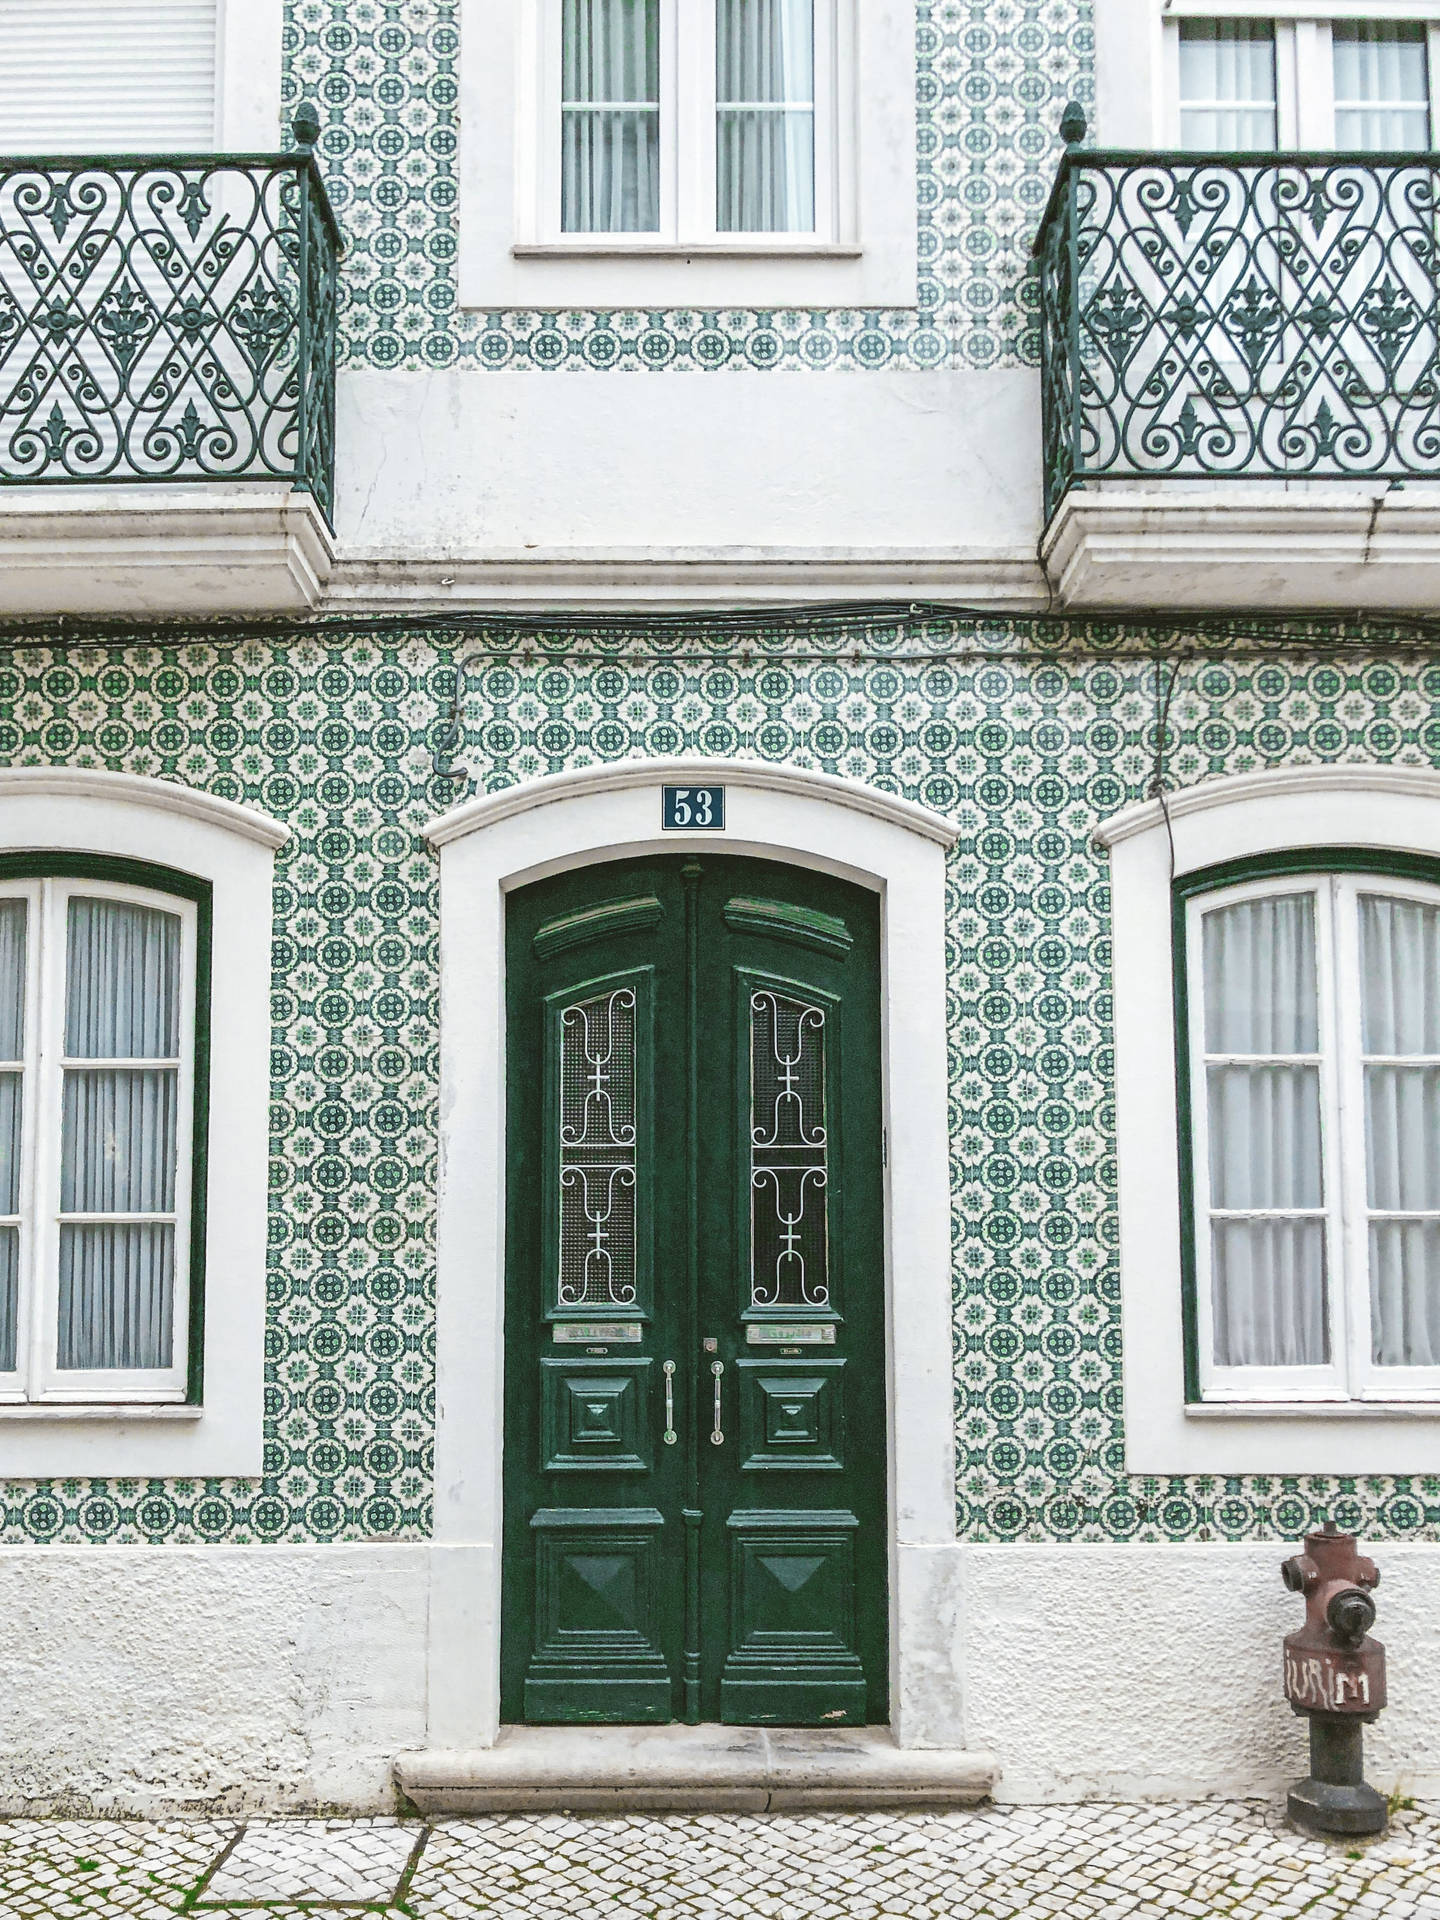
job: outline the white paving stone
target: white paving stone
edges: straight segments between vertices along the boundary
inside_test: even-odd
[[[435,1822],[295,1820],[133,1822],[0,1820],[0,1920],[58,1920],[63,1914],[109,1920],[157,1920],[187,1913],[293,1920],[326,1912],[387,1914],[399,1920],[777,1920],[1286,1920],[1383,1920],[1440,1920],[1440,1805],[1402,1811],[1390,1838],[1367,1848],[1302,1839],[1282,1827],[1277,1809],[1256,1802],[1165,1805],[995,1808],[942,1812],[776,1815],[501,1816]]]
[[[282,1901],[310,1903],[387,1902],[394,1898],[402,1875],[420,1836],[415,1826],[391,1821],[344,1821],[268,1820],[249,1823],[205,1889],[199,1907]]]

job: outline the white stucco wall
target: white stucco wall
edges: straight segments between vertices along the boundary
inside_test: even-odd
[[[342,370],[337,393],[336,599],[511,597],[521,577],[536,597],[591,597],[620,566],[671,569],[681,601],[706,595],[696,569],[724,561],[729,602],[746,593],[745,569],[769,563],[768,600],[795,574],[797,592],[815,598],[817,582],[854,593],[937,593],[943,588],[1044,604],[1044,586],[1035,553],[1041,528],[1039,381],[1034,371],[816,374],[789,371],[656,374],[493,372],[392,373]],[[629,573],[629,601],[663,595],[665,578]]]
[[[150,1814],[176,1809],[385,1811],[394,1805],[389,1772],[396,1754],[432,1743],[426,1715],[427,1619],[435,1624],[431,1684],[467,1650],[430,1597],[447,1550],[413,1547],[0,1549],[0,1693],[6,1701],[6,1738],[0,1745],[0,1814],[74,1810]],[[963,1546],[929,1549],[927,1568],[914,1570],[930,1609],[914,1665],[928,1669],[933,1698],[916,1704],[910,1739],[993,1751],[1004,1772],[996,1797],[1012,1801],[1220,1794],[1273,1795],[1305,1771],[1305,1729],[1280,1698],[1280,1639],[1302,1616],[1277,1575],[1283,1544],[1229,1546]],[[1384,1791],[1440,1792],[1440,1546],[1380,1545],[1379,1633],[1388,1649],[1392,1705],[1367,1735],[1368,1778]]]
[[[1303,1606],[1282,1587],[1279,1571],[1285,1544],[1183,1544],[965,1547],[967,1745],[994,1750],[1005,1772],[996,1797],[1015,1800],[1275,1793],[1308,1770],[1305,1725],[1285,1704],[1281,1690],[1281,1640],[1303,1620]],[[1377,1788],[1435,1792],[1440,1786],[1440,1546],[1376,1543],[1370,1548],[1381,1569],[1376,1635],[1387,1648],[1391,1706],[1367,1733],[1367,1776]]]
[[[391,1810],[390,1766],[396,1751],[423,1740],[428,1548],[414,1547],[225,1548],[143,1547],[13,1548],[0,1550],[0,1696],[5,1700],[5,1735],[0,1747],[0,1815],[85,1810],[147,1814],[183,1807],[247,1810],[335,1805],[361,1811]]]

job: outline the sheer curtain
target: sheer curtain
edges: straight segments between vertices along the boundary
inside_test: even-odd
[[[1274,151],[1278,144],[1275,46],[1273,26],[1266,20],[1196,20],[1180,21],[1179,56],[1182,146],[1189,151]]]
[[[20,1191],[19,1187],[22,1137],[22,1072],[18,1069],[24,1050],[27,902],[19,899],[0,900],[0,1217],[10,1217],[0,1228],[0,1370],[11,1371],[16,1365]]]
[[[716,0],[716,102],[717,230],[724,232],[813,232],[815,226],[814,33],[813,0]]]
[[[1417,902],[1362,895],[1359,902],[1362,973],[1362,1046],[1367,1059],[1364,1067],[1372,1354],[1376,1365],[1440,1365],[1440,1065],[1425,1062],[1440,1057],[1440,910]]]
[[[660,224],[660,162],[658,0],[562,0],[562,229],[567,232],[657,232]]]
[[[1426,28],[1422,23],[1337,21],[1332,28],[1336,137],[1337,148],[1349,151],[1426,151],[1431,146]]]
[[[1314,896],[1300,894],[1244,902],[1204,914],[1202,942],[1214,1361],[1221,1366],[1323,1364],[1329,1357],[1319,1074],[1317,1063],[1292,1058],[1319,1052]]]
[[[69,902],[65,1038],[66,1058],[87,1063],[65,1068],[62,1102],[61,1214],[113,1216],[104,1224],[70,1218],[60,1226],[58,1363],[59,1368],[161,1368],[171,1364],[174,1279],[174,1225],[180,1007],[180,921],[175,915],[121,901],[75,897]],[[99,1062],[145,1061],[144,1067]]]

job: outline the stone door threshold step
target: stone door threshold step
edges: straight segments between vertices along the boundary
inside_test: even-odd
[[[419,1751],[400,1756],[394,1769],[402,1794],[427,1815],[513,1811],[770,1811],[972,1805],[990,1796],[999,1771],[991,1755],[957,1750],[900,1748],[886,1728],[818,1730],[675,1725],[662,1727],[502,1727],[494,1747],[467,1751]]]

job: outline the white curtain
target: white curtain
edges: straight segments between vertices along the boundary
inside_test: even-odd
[[[659,188],[660,168],[658,0],[562,0],[562,228],[568,232],[656,232],[660,223]]]
[[[1365,1064],[1365,1108],[1368,1206],[1376,1213],[1435,1214],[1433,1219],[1371,1219],[1369,1236],[1372,1355],[1376,1365],[1440,1365],[1440,1067],[1424,1064],[1423,1056],[1440,1055],[1440,910],[1412,901],[1362,895],[1360,902],[1363,1048],[1366,1056],[1391,1056],[1390,1062]],[[1421,1056],[1413,1065],[1393,1063],[1396,1057]]]
[[[1322,1364],[1328,1359],[1319,1076],[1317,1065],[1283,1058],[1318,1051],[1315,900],[1302,893],[1245,902],[1204,915],[1202,942],[1205,1048],[1207,1055],[1242,1056],[1209,1063],[1206,1069],[1209,1208],[1252,1217],[1210,1221],[1212,1311],[1215,1361],[1221,1366]]]
[[[716,0],[717,230],[725,232],[813,232],[815,227],[814,40],[813,0]]]
[[[1262,20],[1181,20],[1179,52],[1181,112],[1181,144],[1186,150],[1231,152],[1272,151],[1277,147],[1276,87],[1274,33],[1270,22]]]
[[[1348,151],[1427,151],[1431,146],[1428,89],[1426,30],[1422,23],[1336,21],[1332,29],[1336,138],[1337,148]]]
[[[0,900],[0,1062],[18,1062],[23,1055],[27,904],[23,899]],[[19,1181],[22,1138],[22,1076],[19,1070],[0,1070],[0,1216],[16,1216],[20,1205]],[[12,1371],[16,1364],[19,1228],[13,1224],[0,1227],[0,1371]]]
[[[69,907],[65,1045],[68,1057],[87,1061],[176,1060],[180,1025],[180,923],[177,916],[131,903],[73,898]],[[61,1153],[61,1208],[67,1215],[166,1215],[174,1210],[179,1065],[69,1067],[64,1076]],[[73,1221],[61,1227],[57,1364],[62,1368],[157,1368],[171,1364],[175,1226],[171,1220],[130,1221],[91,1225]]]

